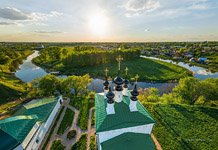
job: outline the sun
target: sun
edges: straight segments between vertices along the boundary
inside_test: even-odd
[[[95,14],[90,16],[89,19],[89,27],[91,31],[94,35],[101,36],[105,35],[108,31],[108,24],[109,20],[108,19],[104,14],[99,13],[97,14],[98,13]]]

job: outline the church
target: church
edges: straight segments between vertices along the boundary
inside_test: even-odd
[[[143,106],[137,98],[139,94],[137,90],[137,81],[138,75],[136,78],[136,82],[134,83],[134,87],[132,91],[128,90],[130,82],[127,78],[127,73],[128,69],[126,67],[126,77],[124,80],[120,75],[120,61],[123,59],[120,57],[116,59],[119,63],[118,75],[113,80],[111,83],[108,80],[107,75],[108,69],[105,70],[106,74],[106,79],[103,85],[104,93],[97,93],[95,96],[96,120],[96,138],[98,149],[101,150],[154,150],[155,146],[153,141],[151,137],[151,133],[155,122],[144,106]],[[114,87],[111,87],[113,83]]]

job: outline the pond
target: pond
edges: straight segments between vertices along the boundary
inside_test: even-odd
[[[37,66],[31,62],[33,58],[34,58],[40,55],[39,51],[34,51],[34,53],[28,57],[27,58],[27,59],[22,62],[24,63],[20,65],[18,70],[16,71],[15,76],[25,82],[30,82],[34,79],[37,78],[42,77],[48,74],[45,70]],[[159,89],[160,93],[167,93],[171,91],[171,90],[175,85],[175,83],[156,83],[142,82],[138,82],[138,87],[145,88],[154,87]],[[211,77],[215,77],[214,78],[218,77],[218,73],[203,73],[207,69],[205,69],[201,67],[191,66],[191,67],[187,64],[181,62],[177,65],[179,65],[188,69],[196,73],[195,74],[194,76],[197,78],[203,79]],[[102,85],[104,81],[101,79],[93,79],[92,83],[89,85],[89,89],[92,90],[94,90],[96,92],[102,92],[103,90],[103,85]],[[148,58],[162,60],[160,61],[164,61],[177,64],[175,63],[170,60],[163,60],[156,58],[152,57],[148,57]],[[59,77],[63,78],[67,77],[64,75],[59,76]],[[132,89],[132,85],[130,85],[130,89]],[[142,56],[140,57],[145,57],[147,58],[146,56]]]

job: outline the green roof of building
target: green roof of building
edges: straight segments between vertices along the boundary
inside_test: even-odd
[[[39,99],[33,100],[30,102],[26,104],[20,109],[11,117],[1,120],[0,121],[0,129],[11,136],[16,140],[21,143],[23,142],[23,141],[30,131],[37,121],[38,122],[42,122],[46,121],[54,107],[57,102],[57,98],[42,98],[44,99]],[[0,149],[2,149],[2,141],[0,141]],[[1,136],[0,134],[0,138],[2,138]]]
[[[96,132],[99,132],[112,130],[124,128],[131,127],[148,124],[156,122],[154,120],[145,108],[140,102],[137,103],[137,107],[138,111],[132,112],[130,111],[129,106],[130,100],[129,96],[125,96],[123,97],[123,101],[119,103],[115,102],[115,106],[114,104],[115,110],[115,114],[107,115],[106,108],[107,104],[105,100],[104,101],[104,96],[100,94],[96,94],[95,97],[96,118]]]
[[[109,140],[102,143],[101,142],[102,150],[155,150],[155,146],[153,141],[150,135],[148,134],[137,133],[133,133],[127,132]]]
[[[19,145],[19,142],[14,138],[10,135],[0,129],[0,142],[1,140],[0,148],[1,150],[5,150],[10,149],[10,150],[15,148],[15,147]]]

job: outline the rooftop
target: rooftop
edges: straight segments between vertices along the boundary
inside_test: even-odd
[[[155,148],[155,146],[152,140],[150,135],[146,134],[138,133],[132,133],[128,132],[123,134],[122,134],[116,137],[104,142],[101,144],[102,148],[102,149],[107,150],[141,150],[154,150]]]
[[[44,99],[39,99],[33,100],[30,102],[26,104],[20,109],[11,117],[1,120],[0,121],[0,131],[3,131],[10,136],[16,140],[17,142],[22,143],[25,138],[36,122],[42,122],[46,121],[54,107],[57,102],[57,98],[42,98]],[[0,139],[5,135],[1,134],[0,134]],[[0,146],[0,149],[4,148],[2,147],[2,143]],[[5,140],[3,141],[8,142],[10,141],[5,141]],[[9,146],[8,149],[10,149]],[[8,146],[10,145],[9,143]]]
[[[140,102],[137,103],[137,107],[138,111],[134,112],[130,112],[129,106],[130,100],[129,96],[125,96],[123,97],[123,101],[119,103],[115,102],[115,106],[114,104],[115,110],[115,114],[107,115],[106,108],[107,104],[105,100],[104,99],[103,93],[101,94],[96,94],[95,97],[96,117],[96,132],[108,131],[118,129],[143,125],[151,123],[155,123],[154,119],[151,116],[145,108]]]

